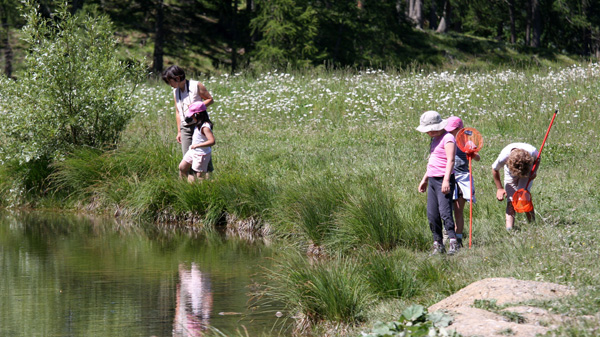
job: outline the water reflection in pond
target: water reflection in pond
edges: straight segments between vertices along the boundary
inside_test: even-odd
[[[177,299],[174,329],[174,336],[201,336],[206,329],[210,326],[209,322],[213,304],[213,298],[209,275],[200,271],[196,263],[192,263],[189,269],[182,264],[179,267],[179,283],[177,286]]]
[[[85,217],[43,213],[11,214],[0,214],[0,336],[198,336],[215,329],[230,334],[247,329],[250,336],[283,335],[275,314],[278,308],[253,307],[248,310],[248,286],[254,282],[260,282],[259,268],[269,266],[271,253],[264,245],[225,238],[219,233],[190,234],[171,230],[161,230],[153,225],[127,225],[115,223],[112,219],[92,219]]]

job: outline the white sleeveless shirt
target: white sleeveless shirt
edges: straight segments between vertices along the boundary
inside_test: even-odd
[[[201,125],[203,126],[197,127],[195,128],[193,133],[192,140],[192,145],[194,145],[202,143],[208,140],[207,139],[207,138],[201,131],[202,128],[206,127],[212,130],[212,129],[209,123],[205,123]],[[201,155],[205,155],[211,153],[211,148],[212,147],[209,146],[205,147],[198,147],[194,149],[195,153]]]
[[[197,101],[203,101],[198,91],[198,81],[192,80],[186,80],[186,89],[183,93],[179,88],[174,88],[173,91],[175,97],[177,108],[178,109],[181,123],[181,126],[189,126],[185,121],[185,112],[189,111],[189,106],[193,103]]]

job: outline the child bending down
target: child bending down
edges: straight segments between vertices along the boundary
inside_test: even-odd
[[[420,193],[427,191],[427,214],[434,241],[432,255],[446,252],[443,242],[442,222],[449,238],[449,246],[448,255],[458,253],[459,246],[456,238],[452,207],[452,199],[455,182],[454,173],[455,147],[455,137],[444,129],[447,124],[436,111],[427,111],[421,115],[418,131],[428,134],[432,139],[430,146],[430,154],[426,172],[418,187]]]
[[[512,198],[515,192],[525,187],[529,181],[531,175],[531,182],[535,178],[536,174],[531,172],[535,159],[538,154],[538,150],[532,145],[525,143],[513,143],[506,146],[500,153],[498,157],[492,166],[492,174],[497,190],[497,200],[502,201],[506,195],[507,199],[506,216],[506,230],[513,230],[515,211],[512,204]],[[535,220],[535,215],[533,210],[526,213],[528,222]],[[499,171],[504,166],[504,187],[502,184]],[[532,184],[530,182],[526,190],[530,190]]]
[[[212,132],[213,124],[209,119],[205,104],[200,101],[191,104],[185,114],[186,123],[196,125],[193,132],[192,143],[179,165],[180,179],[188,179],[189,182],[193,182],[196,178],[200,180],[205,179],[212,152],[211,146],[215,144],[215,139]],[[196,175],[187,175],[191,167],[196,173]]]

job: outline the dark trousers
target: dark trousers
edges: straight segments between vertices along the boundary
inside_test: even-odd
[[[446,194],[442,193],[442,189],[443,177],[428,177],[427,204],[427,214],[429,223],[433,236],[434,241],[442,243],[443,239],[442,223],[446,231],[449,238],[456,238],[453,214],[452,197],[454,193],[455,183],[455,179],[454,175],[451,175],[450,180],[450,192]]]

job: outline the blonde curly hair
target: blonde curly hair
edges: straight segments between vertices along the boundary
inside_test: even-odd
[[[510,154],[507,161],[507,166],[512,176],[519,178],[523,178],[528,176],[532,168],[534,161],[535,160],[531,154],[526,151],[522,149],[513,149]]]

